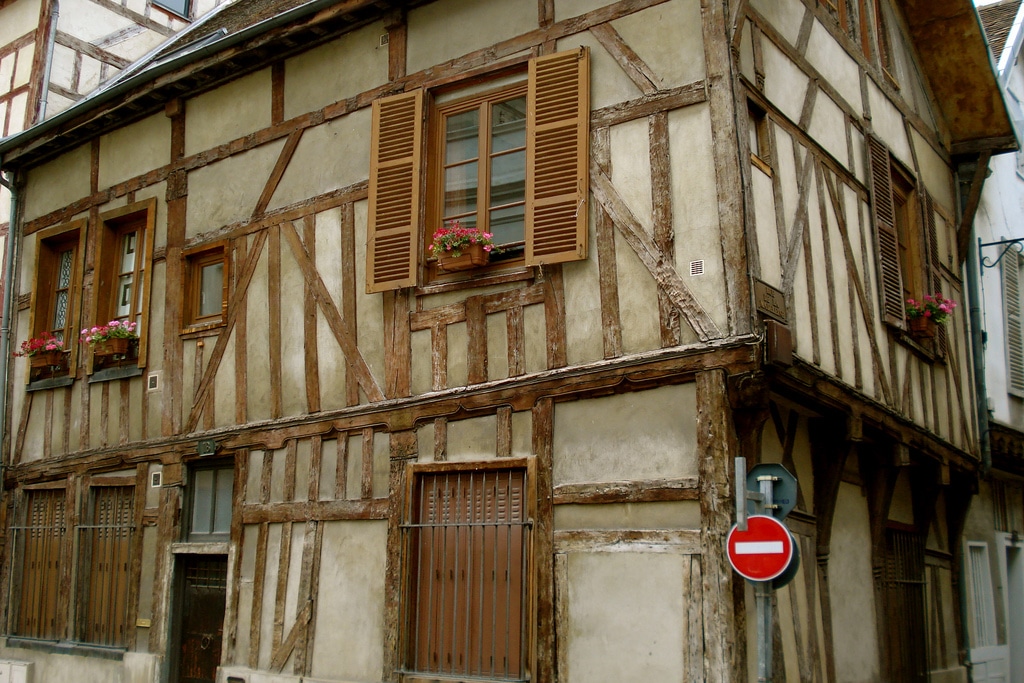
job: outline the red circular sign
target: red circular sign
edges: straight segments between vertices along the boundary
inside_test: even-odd
[[[727,552],[732,567],[743,577],[752,581],[769,581],[781,575],[789,565],[793,557],[793,541],[789,531],[781,522],[772,517],[763,515],[752,515],[747,518],[747,531],[740,531],[734,524],[727,537]]]

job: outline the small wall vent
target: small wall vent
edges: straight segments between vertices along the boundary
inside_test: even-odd
[[[379,40],[379,47],[384,47],[389,45],[389,36],[388,32],[380,35]]]
[[[149,374],[147,378],[147,391],[155,391],[159,390],[159,373],[154,372]]]
[[[704,274],[704,260],[698,260],[696,261],[691,261],[690,263],[689,270],[690,276],[698,276]]]
[[[159,471],[151,473],[151,488],[158,488],[162,486],[162,472]]]

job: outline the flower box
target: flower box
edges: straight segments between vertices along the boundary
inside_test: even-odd
[[[103,341],[95,342],[93,352],[95,357],[126,357],[130,352],[132,340],[127,338],[111,338]]]
[[[487,265],[489,261],[489,253],[484,249],[484,245],[478,243],[465,246],[461,248],[461,252],[459,256],[452,256],[442,255],[438,257],[438,269],[445,272],[452,272],[468,270]]]
[[[911,336],[918,339],[933,339],[936,335],[936,322],[930,317],[918,317],[909,319],[909,327]]]
[[[63,351],[59,350],[50,350],[48,351],[41,351],[29,356],[29,361],[30,367],[35,369],[64,366],[65,362],[65,356]]]

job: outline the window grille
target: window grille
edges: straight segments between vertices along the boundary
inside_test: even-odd
[[[525,512],[525,470],[423,473],[415,479],[410,523],[402,526],[409,565],[409,589],[403,611],[408,630],[405,648],[406,671],[427,675],[505,681],[529,681],[526,660],[527,625],[525,617],[530,524]]]
[[[127,615],[132,539],[134,528],[133,497],[134,486],[110,486],[92,488],[90,524],[79,526],[79,565],[83,574],[84,599],[80,606],[78,630],[79,639],[89,643],[112,646],[127,645]]]
[[[24,525],[12,527],[14,546],[17,552],[12,599],[15,604],[13,633],[20,636],[49,639],[59,639],[57,620],[57,599],[61,576],[61,549],[65,533],[65,519],[66,495],[64,489],[30,490],[26,497]]]
[[[888,638],[890,680],[911,683],[927,681],[926,639],[925,634],[925,585],[924,540],[919,533],[889,527],[886,531],[886,549],[884,581]]]

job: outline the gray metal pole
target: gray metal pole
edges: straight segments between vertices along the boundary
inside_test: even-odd
[[[772,679],[773,621],[772,596],[772,586],[771,581],[757,581],[755,585],[755,590],[758,649],[758,682],[771,683]],[[758,477],[759,485],[762,501],[758,506],[763,514],[771,514],[773,503],[773,477],[769,476]]]

